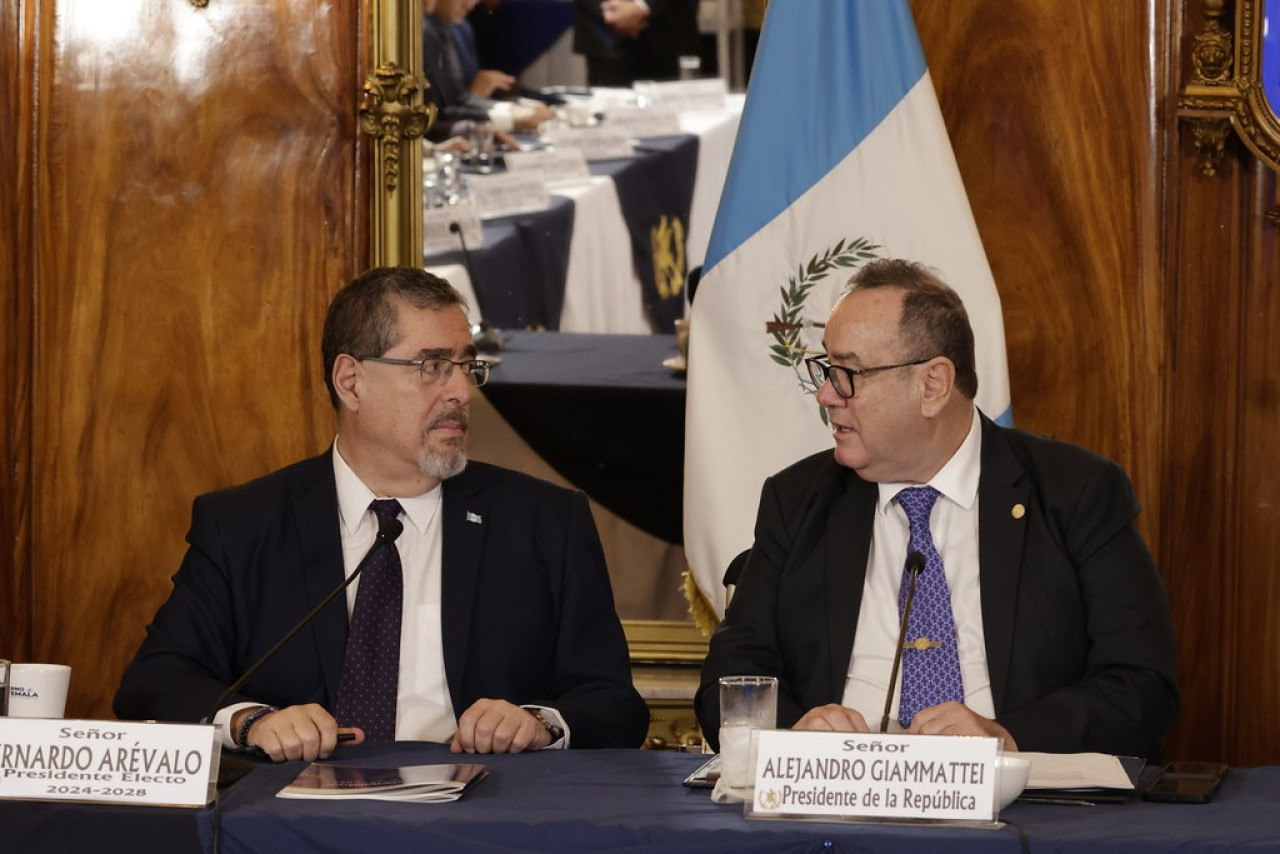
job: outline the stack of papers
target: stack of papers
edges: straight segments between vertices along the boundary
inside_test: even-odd
[[[1024,801],[1090,803],[1113,803],[1126,801],[1134,789],[1145,764],[1143,758],[1093,753],[1057,754],[1029,752],[1015,754],[1030,761],[1030,774],[1026,788],[1018,800]]]
[[[293,782],[276,794],[281,798],[314,799],[371,799],[395,801],[437,803],[456,801],[489,773],[482,764],[448,764],[393,767],[372,767],[313,763],[305,768]]]

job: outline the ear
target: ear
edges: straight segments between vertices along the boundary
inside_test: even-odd
[[[955,366],[951,360],[941,355],[925,365],[923,396],[921,400],[922,413],[928,417],[934,417],[943,411],[955,392]]]
[[[353,412],[358,411],[362,389],[363,370],[359,361],[347,354],[339,354],[334,362],[332,378],[334,387],[338,397],[340,410]]]

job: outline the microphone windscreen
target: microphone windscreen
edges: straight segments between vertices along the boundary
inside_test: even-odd
[[[397,518],[381,521],[378,534],[379,538],[386,542],[393,542],[402,533],[404,525],[402,521]]]
[[[907,556],[906,569],[911,572],[916,573],[922,572],[926,565],[926,558],[918,551],[913,551]]]

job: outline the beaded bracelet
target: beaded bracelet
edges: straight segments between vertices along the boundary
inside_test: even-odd
[[[248,713],[243,718],[236,734],[235,743],[241,747],[249,747],[246,740],[251,729],[256,722],[270,714],[279,710],[270,706],[259,706]]]

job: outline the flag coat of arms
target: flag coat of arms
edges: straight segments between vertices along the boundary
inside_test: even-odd
[[[697,613],[700,595],[719,617],[724,609],[723,573],[733,557],[751,545],[753,523],[764,478],[803,457],[833,445],[802,361],[804,350],[821,351],[821,323],[857,268],[873,258],[905,258],[932,267],[963,299],[975,331],[980,410],[1003,424],[1012,421],[1000,301],[962,183],[907,0],[808,0],[769,4],[739,130],[690,319],[685,488],[685,545],[690,567],[688,593]]]

